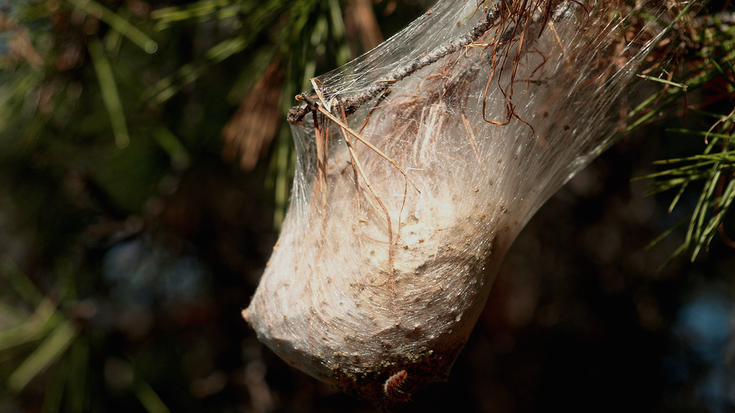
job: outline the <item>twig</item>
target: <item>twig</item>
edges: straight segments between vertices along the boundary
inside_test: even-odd
[[[422,193],[417,186],[410,179],[403,169],[398,164],[379,149],[366,140],[358,133],[345,124],[323,107],[324,106],[318,105],[317,110],[340,127],[343,131],[348,133],[367,146],[373,151],[393,165],[415,189],[418,193]]]
[[[353,96],[341,98],[340,103],[348,115],[353,113],[361,106],[387,90],[393,84],[409,76],[419,70],[447,56],[476,41],[495,24],[500,14],[500,3],[488,11],[487,18],[480,22],[467,33],[459,38],[446,43],[438,47],[429,53],[418,58],[406,65],[393,70],[384,77],[377,80],[366,90]],[[291,124],[300,124],[307,113],[314,111],[318,105],[316,101],[303,94],[296,99],[306,100],[305,104],[291,108],[287,118]]]

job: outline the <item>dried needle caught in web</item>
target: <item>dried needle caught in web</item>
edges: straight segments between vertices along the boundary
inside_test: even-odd
[[[619,97],[661,31],[625,18],[631,11],[620,1],[534,0],[488,2],[444,1],[374,51],[312,82],[315,91],[298,96],[301,101],[289,114],[298,155],[292,200],[278,243],[250,306],[242,312],[261,340],[288,363],[347,392],[385,407],[408,400],[412,391],[430,381],[445,380],[481,312],[505,252],[532,214],[565,182],[595,157],[612,135],[619,120]],[[667,11],[651,5],[645,12],[657,16]]]

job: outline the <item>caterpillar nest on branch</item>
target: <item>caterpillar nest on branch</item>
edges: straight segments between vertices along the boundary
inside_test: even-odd
[[[408,400],[411,392],[430,381],[445,380],[482,310],[497,271],[509,246],[536,210],[571,177],[593,159],[608,142],[620,120],[620,94],[662,31],[626,18],[621,2],[588,0],[444,1],[381,46],[339,69],[311,81],[315,91],[298,96],[301,102],[289,114],[298,155],[291,202],[277,245],[249,307],[242,312],[261,340],[289,364],[345,391],[384,407]],[[660,15],[666,10],[659,3],[643,5],[648,14]]]

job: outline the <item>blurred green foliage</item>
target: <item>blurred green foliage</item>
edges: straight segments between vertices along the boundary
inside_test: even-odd
[[[0,0],[0,412],[158,411],[215,410],[232,402],[228,398],[198,406],[195,399],[221,393],[224,386],[246,389],[258,384],[230,378],[226,372],[244,368],[240,340],[249,337],[238,314],[255,285],[287,203],[294,149],[284,115],[296,94],[307,88],[311,77],[346,62],[362,50],[353,26],[350,42],[343,18],[345,3],[339,0],[206,0],[200,1],[84,0]],[[263,135],[247,138],[248,126],[236,123],[254,108],[271,105],[259,121],[272,124]],[[247,150],[266,160],[243,170],[229,161]],[[420,6],[399,6],[400,27],[422,10]],[[278,100],[259,102],[258,87],[274,90]],[[256,411],[269,403],[253,395]],[[234,136],[225,137],[228,123],[233,123]]]

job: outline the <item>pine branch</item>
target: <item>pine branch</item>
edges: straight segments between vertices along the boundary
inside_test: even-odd
[[[696,17],[692,21],[690,35],[680,40],[686,47],[679,62],[674,66],[669,79],[657,79],[647,76],[643,78],[665,84],[662,88],[629,114],[632,122],[627,131],[644,124],[651,123],[662,118],[669,119],[696,115],[715,120],[706,127],[699,129],[689,127],[669,129],[665,131],[673,137],[702,140],[705,144],[701,153],[654,162],[662,168],[658,172],[638,178],[652,180],[648,195],[671,191],[676,191],[669,207],[669,212],[673,211],[683,197],[693,197],[699,191],[694,209],[688,219],[675,225],[687,224],[684,241],[667,263],[684,252],[689,251],[692,262],[707,249],[718,234],[726,245],[735,247],[735,243],[725,229],[726,223],[733,220],[733,201],[735,197],[735,109],[727,114],[711,112],[710,108],[716,103],[724,102],[730,107],[735,99],[735,68],[732,61],[735,56],[735,12],[730,10]],[[651,242],[652,246],[673,232],[672,228]]]

